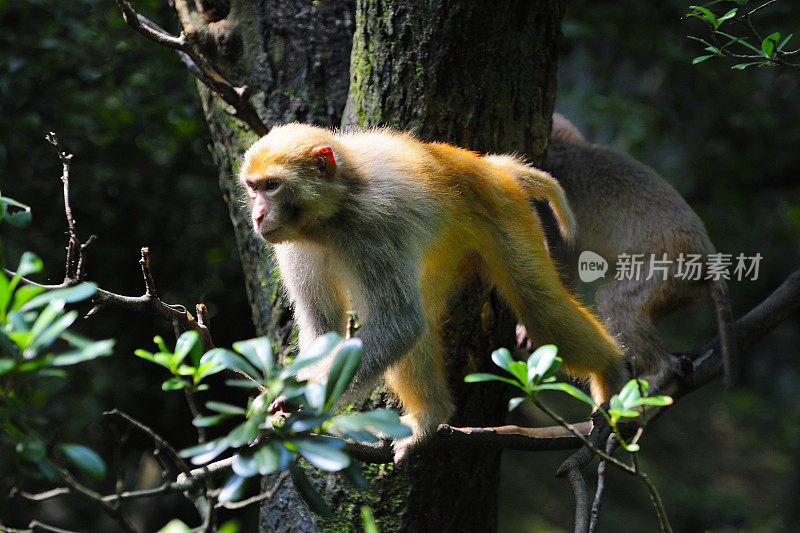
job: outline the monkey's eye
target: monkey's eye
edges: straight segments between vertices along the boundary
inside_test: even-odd
[[[265,180],[260,183],[260,188],[265,191],[270,192],[274,191],[278,189],[282,183],[280,179],[270,178]]]
[[[245,180],[245,184],[248,189],[251,190],[255,190],[257,186],[254,181],[249,180]]]

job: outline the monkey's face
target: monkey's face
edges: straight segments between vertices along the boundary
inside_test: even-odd
[[[338,211],[344,187],[336,181],[336,160],[332,148],[323,142],[329,139],[330,133],[319,128],[299,125],[275,127],[269,134],[258,141],[247,151],[241,168],[240,179],[250,200],[251,222],[256,233],[271,243],[310,238]]]
[[[274,243],[290,239],[294,216],[294,212],[291,194],[284,180],[279,177],[258,177],[248,176],[243,178],[245,189],[251,204],[251,221],[254,232],[269,242]]]

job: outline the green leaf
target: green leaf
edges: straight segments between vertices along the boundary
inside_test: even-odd
[[[22,254],[15,275],[21,277],[25,277],[31,274],[42,272],[43,267],[43,262],[36,254],[27,251]]]
[[[732,18],[736,15],[738,8],[733,8],[719,18],[718,17],[718,21],[717,28],[723,22]]]
[[[622,406],[627,409],[630,405],[641,397],[637,380],[630,380],[622,389],[618,395]]]
[[[234,343],[233,348],[238,352],[246,357],[256,368],[260,370],[264,379],[268,379],[271,374],[273,363],[273,359],[271,343],[265,336],[253,339]]]
[[[62,313],[65,303],[63,300],[55,300],[51,302],[41,311],[30,329],[30,333],[31,341],[42,334]]]
[[[487,373],[473,373],[465,376],[464,381],[468,383],[472,383],[492,381],[501,381],[515,386],[521,389],[521,384],[518,382],[509,378]]]
[[[633,443],[626,446],[625,445],[626,451],[631,452],[637,452],[640,450],[640,446],[637,443]]]
[[[719,26],[716,15],[711,11],[705,7],[692,5],[688,7],[700,13],[689,13],[688,15],[703,19],[713,26],[715,29]]]
[[[217,374],[225,369],[224,365],[219,364],[214,361],[201,362],[197,369],[194,379],[195,383],[199,383],[203,379],[211,375]],[[250,380],[246,380],[248,386],[256,386]]]
[[[321,336],[314,340],[314,342],[301,352],[293,362],[285,367],[281,373],[281,377],[287,377],[296,373],[301,369],[322,359],[328,355],[335,347],[342,338],[337,334],[332,332]]]
[[[292,433],[299,433],[310,430],[322,424],[332,417],[327,413],[319,414],[300,411],[302,412],[292,414],[286,421],[285,425]]]
[[[299,495],[312,511],[324,517],[330,518],[332,515],[328,506],[307,478],[304,472],[296,463],[292,462],[289,466],[290,472],[296,489]]]
[[[567,383],[554,383],[542,384],[534,387],[534,391],[547,390],[555,390],[564,392],[591,406],[595,406],[595,404],[591,397],[576,387]]]
[[[60,299],[67,303],[72,303],[84,300],[92,296],[96,291],[96,284],[86,282],[72,287],[61,289],[57,289],[45,292],[33,298],[20,308],[20,312],[27,312],[38,308],[54,300]]]
[[[745,39],[735,36],[726,33],[721,31],[716,32],[721,35],[730,39],[731,40],[730,44],[734,42],[748,48],[757,54],[761,54],[761,50],[750,43]]]
[[[191,360],[196,367],[202,355],[202,347],[200,341],[199,334],[195,331],[185,331],[177,340],[174,353],[171,359],[172,368],[177,369],[178,365],[191,353]]]
[[[244,416],[246,414],[246,410],[240,407],[225,403],[213,401],[209,401],[204,405],[209,409],[221,413],[233,415],[240,415]]]
[[[20,228],[25,227],[30,224],[31,218],[31,208],[28,206],[10,198],[6,197],[0,196],[0,204],[2,205],[2,209],[0,212],[0,220],[4,220],[12,226]]]
[[[325,392],[326,386],[322,384],[313,382],[306,383],[304,394],[307,402],[308,406],[319,411],[323,410],[325,402]]]
[[[217,414],[219,415],[214,415],[198,417],[193,419],[192,424],[196,427],[208,427],[216,425],[232,417],[231,415],[225,414]]]
[[[731,67],[731,69],[742,70],[746,69],[748,67],[755,65],[769,65],[769,63],[764,61],[755,61],[757,62],[753,62],[743,63],[737,64]]]
[[[235,428],[228,434],[227,439],[232,447],[237,447],[245,445],[256,438],[259,432],[258,427],[258,422],[254,417],[246,421]]]
[[[201,359],[201,364],[211,361],[232,370],[240,370],[244,372],[250,377],[257,378],[259,375],[258,371],[245,359],[241,356],[228,350],[220,348],[215,348],[205,353]]]
[[[513,361],[509,366],[509,370],[517,379],[522,384],[527,384],[527,366],[524,362],[520,361]]]
[[[705,40],[704,39],[693,36],[687,36],[688,39],[694,40],[699,42],[707,46],[713,46],[712,44]]]
[[[623,404],[619,396],[620,395],[615,395],[610,399],[609,406],[609,412],[614,411],[621,411],[624,409]]]
[[[781,43],[777,46],[776,51],[781,51],[788,42],[793,36],[793,33],[785,37]]]
[[[777,43],[780,39],[780,32],[775,32],[764,39],[761,44],[761,49],[765,57],[771,58],[774,49]]]
[[[293,439],[290,441],[307,460],[322,470],[331,471],[337,471],[341,470],[349,465],[351,460],[349,456],[340,449],[343,445],[343,442],[335,439]]]
[[[240,491],[246,478],[237,474],[235,474],[230,477],[221,490],[218,497],[218,501],[221,502],[234,501],[240,497]]]
[[[345,341],[339,349],[332,363],[329,371],[325,389],[325,397],[324,410],[331,409],[334,403],[346,390],[358,371],[361,362],[362,352],[362,343],[360,338],[352,338]]]
[[[557,346],[550,344],[541,346],[534,351],[529,358],[527,363],[528,369],[528,381],[533,381],[533,376],[539,376],[543,378],[554,373],[561,365],[561,359],[557,357]]]
[[[2,375],[8,372],[12,369],[13,369],[15,365],[15,361],[8,359],[0,359],[0,375]]]
[[[243,477],[252,477],[259,473],[258,468],[258,464],[253,454],[251,453],[241,452],[235,456],[232,466],[233,473]]]
[[[332,427],[343,432],[352,432],[357,433],[366,431],[370,434],[392,438],[400,438],[411,435],[411,429],[401,423],[400,418],[396,411],[388,409],[377,409],[370,411],[337,416],[332,419]],[[374,439],[357,439],[371,441]]]
[[[491,355],[492,361],[498,366],[511,373],[510,366],[514,361],[514,360],[509,351],[505,348],[501,348],[494,351]]]
[[[9,281],[5,274],[0,270],[0,319],[4,321],[13,290],[9,283]]]
[[[24,285],[16,290],[14,293],[13,302],[10,308],[11,311],[15,311],[36,296],[44,292],[44,288],[33,285]]]
[[[77,311],[70,311],[57,319],[44,331],[39,335],[32,338],[27,349],[34,350],[46,347],[53,343],[78,317]]]
[[[372,512],[371,508],[365,505],[361,506],[361,514],[363,529],[364,533],[379,533],[379,531]]]
[[[510,399],[508,403],[508,411],[510,412],[512,411],[522,403],[528,399],[527,397],[516,397],[511,399]]]
[[[700,56],[694,58],[692,62],[692,64],[697,64],[706,60],[712,57],[716,57],[716,54],[712,54],[708,55]]]
[[[261,446],[255,451],[253,456],[258,467],[258,473],[261,475],[266,475],[271,474],[279,470],[281,451],[272,443],[268,443],[265,445]],[[284,447],[280,446],[283,451],[288,454],[288,452]]]
[[[654,396],[652,397],[648,397],[640,398],[633,406],[633,407],[641,405],[662,406],[669,405],[673,403],[673,399],[669,396]]]
[[[143,349],[136,349],[134,353],[139,357],[168,368],[169,368],[169,360],[158,360],[153,353],[147,351]]]
[[[96,479],[104,479],[106,472],[106,467],[104,462],[97,453],[84,446],[75,444],[62,444],[57,447],[77,468],[86,474]]]
[[[175,390],[180,390],[184,388],[187,384],[182,378],[178,377],[172,377],[162,383],[162,390],[166,391]]]
[[[115,342],[114,338],[95,342],[88,346],[80,349],[56,355],[50,363],[54,366],[67,366],[72,365],[100,357],[112,355]]]
[[[179,455],[184,458],[192,457],[191,463],[198,465],[204,464],[214,459],[230,447],[227,437],[221,437],[212,441],[185,449],[179,452]]]
[[[160,529],[157,533],[192,533],[192,530],[184,523],[178,519],[173,519]]]

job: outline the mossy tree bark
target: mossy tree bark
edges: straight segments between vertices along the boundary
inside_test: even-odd
[[[255,4],[238,0],[177,1],[184,28],[191,26],[203,46],[231,78],[253,88],[268,126],[292,120],[325,125],[390,126],[415,132],[421,139],[445,141],[483,152],[519,152],[539,163],[545,150],[555,95],[555,70],[564,0],[490,2],[431,0],[419,1],[358,0],[356,6],[345,0],[279,2],[268,0]],[[316,480],[337,517],[332,523],[315,518],[296,497],[290,483],[262,506],[261,531],[359,530],[359,505],[370,504],[382,531],[495,531],[500,452],[486,449],[424,450],[412,456],[406,469],[398,470],[389,465],[365,467],[369,490],[361,492],[344,485],[337,476],[321,476]],[[452,422],[458,425],[495,425],[503,422],[506,400],[500,386],[463,384],[464,374],[490,369],[488,354],[494,349],[513,344],[514,318],[508,309],[476,274],[453,302],[445,327],[451,388],[459,408]],[[228,203],[236,233],[257,330],[287,346],[292,318],[275,280],[274,266],[265,248],[250,235],[248,217],[240,211],[234,178],[239,158],[255,137],[229,116],[225,105],[201,86],[200,90],[212,135],[223,195]]]

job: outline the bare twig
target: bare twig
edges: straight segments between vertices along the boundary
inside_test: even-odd
[[[93,490],[86,487],[76,480],[68,470],[55,462],[51,462],[60,475],[63,482],[65,483],[71,494],[76,496],[97,506],[105,512],[108,516],[114,520],[121,529],[127,533],[136,533],[136,529],[119,507],[105,500],[103,496]]]
[[[140,263],[145,283],[145,292],[142,296],[134,297],[122,295],[105,290],[98,287],[92,297],[92,302],[94,306],[86,316],[92,316],[104,308],[113,307],[135,312],[151,314],[178,324],[184,330],[193,330],[199,334],[204,351],[214,348],[214,344],[207,326],[198,322],[184,306],[175,304],[168,304],[162,301],[155,293],[155,287],[149,264],[150,260],[148,248],[144,247],[141,251]],[[43,285],[23,277],[20,281],[26,284],[40,287],[50,291],[75,286],[79,281],[75,278],[56,285]],[[14,272],[4,269],[6,273],[13,276]]]
[[[187,464],[179,455],[176,449],[152,429],[129,415],[118,409],[104,412],[103,415],[108,416],[114,416],[120,418],[128,424],[146,435],[154,444],[157,450],[164,451],[170,458],[182,473],[192,478],[191,472]]]
[[[589,533],[594,533],[596,530],[604,492],[605,486],[607,467],[606,461],[602,460],[599,463],[597,473],[597,488],[591,512],[591,518],[589,528]],[[613,455],[614,451],[618,444],[615,434],[611,434],[608,438],[606,446],[606,454]]]
[[[153,22],[136,12],[127,0],[115,0],[122,12],[125,22],[136,31],[151,40],[165,47],[175,50],[180,56],[182,61],[199,80],[220,96],[223,100],[234,108],[234,115],[248,125],[260,136],[265,135],[269,130],[259,116],[250,100],[250,89],[246,86],[236,86],[228,80],[198,48],[193,41],[194,32],[187,33],[183,32],[177,37],[170,34]]]
[[[668,520],[664,506],[660,496],[655,486],[646,474],[640,470],[638,459],[638,452],[633,452],[631,455],[637,477],[643,481],[647,488],[651,498],[655,511],[660,523],[662,531],[665,533],[672,533],[672,529]]]
[[[267,499],[271,499],[275,494],[283,482],[289,475],[289,471],[287,470],[280,473],[274,485],[267,491],[247,499],[236,502],[227,502],[217,503],[217,507],[222,507],[228,509],[240,509]]]

